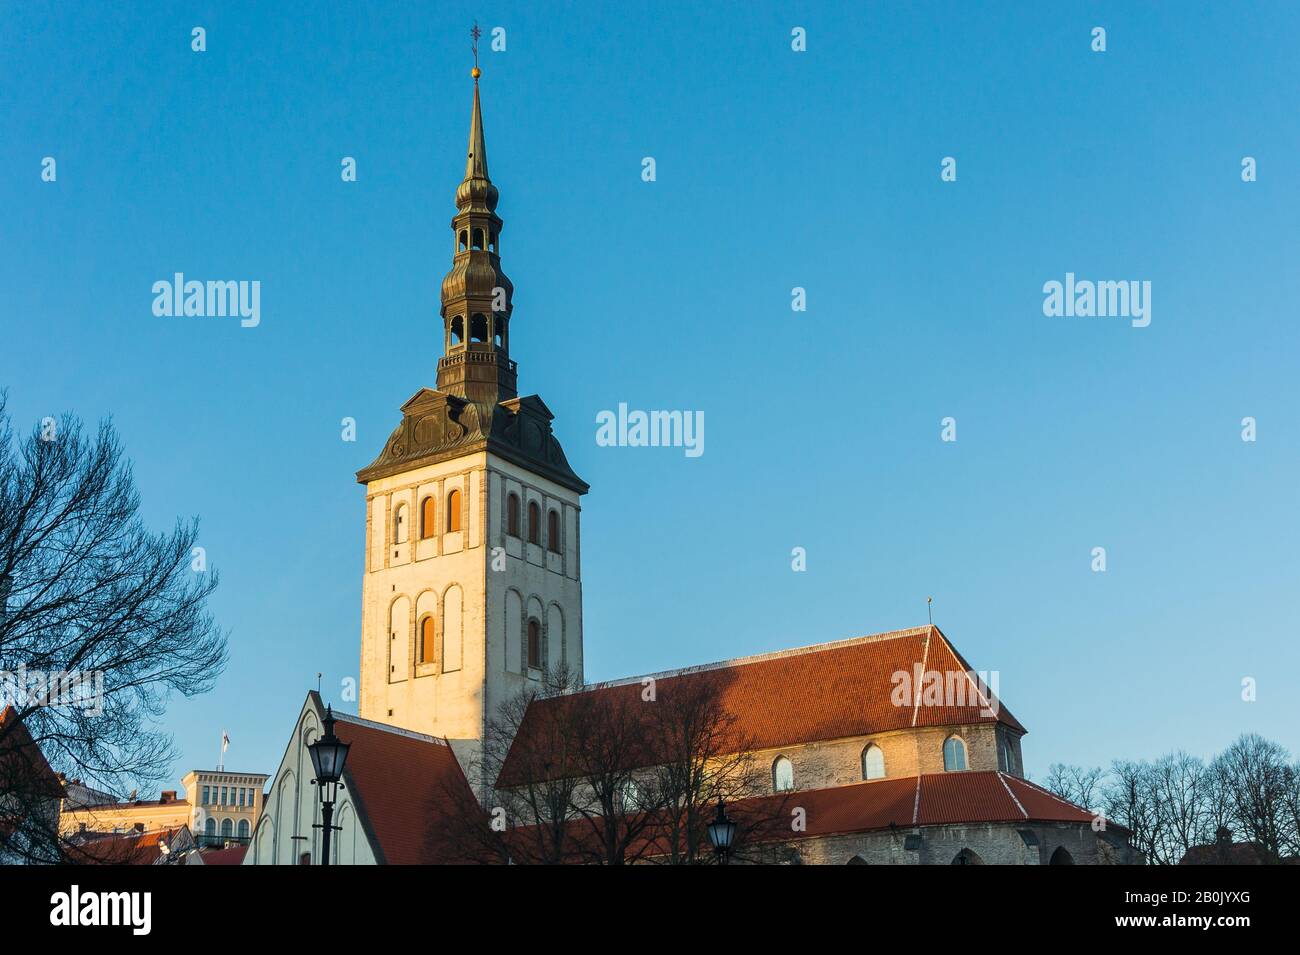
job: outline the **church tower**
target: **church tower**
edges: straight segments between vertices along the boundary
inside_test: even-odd
[[[580,680],[583,672],[579,499],[589,488],[571,469],[552,430],[553,415],[537,395],[517,396],[517,363],[510,358],[513,286],[502,270],[498,190],[489,177],[479,89],[479,69],[476,65],[466,172],[456,192],[452,262],[440,289],[443,347],[434,388],[422,388],[401,406],[403,417],[376,460],[356,475],[366,489],[366,535],[359,712],[361,717],[449,739],[463,763],[473,758],[486,725],[503,701],[561,665]]]

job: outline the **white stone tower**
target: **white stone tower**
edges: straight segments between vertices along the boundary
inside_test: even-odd
[[[401,407],[403,418],[375,461],[356,475],[366,489],[366,538],[359,712],[363,718],[448,738],[465,766],[472,762],[486,725],[502,701],[560,664],[581,679],[583,663],[579,499],[589,488],[572,470],[551,428],[552,414],[538,396],[516,396],[517,365],[509,356],[513,285],[501,270],[497,189],[489,180],[478,86],[476,66],[466,176],[457,190],[452,267],[442,284],[443,356],[437,365],[436,389],[422,388]]]

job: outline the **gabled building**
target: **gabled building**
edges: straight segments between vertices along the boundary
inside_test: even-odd
[[[437,841],[438,826],[447,807],[472,798],[465,776],[446,740],[336,712],[335,734],[351,746],[332,821],[338,827],[331,840],[331,864],[429,864],[450,861]],[[257,823],[244,865],[321,864],[321,813],[308,746],[321,736],[326,708],[314,690],[306,698]]]

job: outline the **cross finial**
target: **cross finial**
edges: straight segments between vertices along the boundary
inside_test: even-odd
[[[472,76],[476,82],[481,74],[481,71],[478,65],[478,41],[482,34],[476,20],[471,31],[472,43],[471,47],[474,59],[474,65],[471,71]]]

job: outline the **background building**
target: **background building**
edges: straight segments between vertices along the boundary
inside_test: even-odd
[[[181,798],[175,790],[163,791],[157,800],[100,801],[87,804],[72,796],[65,798],[60,819],[60,831],[65,837],[80,832],[105,833],[124,833],[136,830],[149,832],[187,826],[200,846],[219,846],[231,842],[247,844],[261,807],[267,775],[216,770],[194,770],[182,778],[185,796]],[[74,780],[69,784],[78,797],[85,798],[83,794],[102,795]]]

